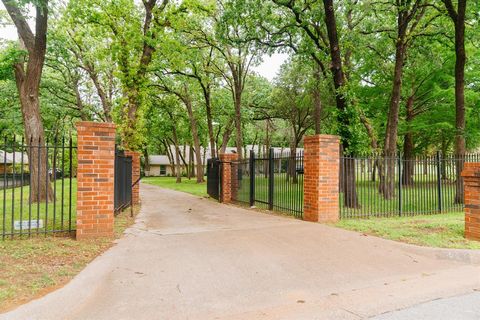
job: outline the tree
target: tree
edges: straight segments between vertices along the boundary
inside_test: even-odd
[[[157,79],[158,80],[154,86],[159,88],[166,93],[176,96],[184,105],[187,111],[189,121],[191,129],[191,135],[193,142],[193,150],[195,154],[196,162],[196,178],[198,184],[204,182],[204,173],[201,149],[201,145],[198,122],[194,112],[194,94],[191,89],[193,86],[191,82],[188,82],[186,78],[180,75],[180,79],[173,77],[165,77],[165,75],[156,71]],[[192,154],[190,151],[190,157]]]
[[[387,200],[394,196],[395,182],[395,158],[397,155],[397,145],[399,113],[401,98],[403,68],[405,63],[408,45],[411,39],[411,36],[425,13],[426,6],[422,5],[422,0],[396,0],[395,5],[397,16],[397,30],[395,45],[395,64],[393,72],[392,90],[391,93],[383,153],[385,158],[385,170],[380,170],[381,176],[380,191]]]
[[[455,70],[455,106],[456,114],[455,125],[456,129],[455,138],[455,155],[459,158],[456,164],[457,182],[455,199],[455,203],[463,203],[463,180],[461,177],[461,172],[463,169],[463,158],[466,152],[465,131],[465,126],[466,122],[465,117],[465,65],[466,61],[465,42],[465,22],[467,2],[466,0],[458,0],[457,8],[456,10],[451,0],[442,0],[451,19],[454,25],[455,33],[455,53],[456,57]]]
[[[112,58],[118,66],[118,76],[121,84],[122,96],[121,103],[117,115],[122,138],[122,142],[125,147],[132,150],[141,148],[144,135],[142,126],[143,120],[141,108],[147,103],[145,94],[148,83],[148,68],[153,58],[153,54],[161,43],[159,39],[162,31],[169,23],[169,17],[170,11],[169,0],[148,0],[142,1],[141,12],[133,1],[127,0],[116,1],[82,0],[76,0],[69,3],[72,7],[72,16],[75,22],[81,24],[91,24],[101,27],[97,30],[102,33],[103,37],[112,40],[111,49]],[[172,10],[184,10],[181,4],[177,7],[172,5]]]
[[[1,0],[7,10],[9,15],[16,27],[20,40],[22,48],[26,49],[25,54],[18,59],[14,65],[15,78],[20,102],[26,139],[29,146],[28,151],[31,179],[30,185],[31,191],[34,196],[31,197],[33,201],[44,201],[53,200],[53,192],[47,172],[47,155],[45,145],[45,133],[40,112],[39,90],[45,58],[47,41],[48,7],[48,0],[30,2],[34,6],[35,14],[35,35],[32,31],[23,12],[24,11],[18,2],[11,0]]]
[[[312,100],[315,99],[308,90],[308,82],[312,80],[309,79],[308,66],[304,66],[297,61],[288,61],[282,67],[279,77],[277,78],[276,85],[272,93],[272,100],[274,104],[272,118],[280,118],[286,121],[291,132],[290,147],[289,176],[293,177],[293,182],[297,183],[296,168],[296,160],[297,149],[304,136],[307,131],[314,126],[315,120],[315,106]]]

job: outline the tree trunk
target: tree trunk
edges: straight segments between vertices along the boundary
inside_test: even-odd
[[[93,65],[87,63],[86,66],[87,72],[89,75],[96,89],[97,93],[100,98],[100,100],[102,107],[105,121],[108,122],[112,122],[112,117],[111,113],[112,109],[112,104],[105,91],[99,81],[98,75],[93,66]]]
[[[190,180],[194,175],[193,161],[193,157],[192,148],[190,145],[189,149],[188,160],[188,166],[186,167],[190,168],[188,170],[188,179]]]
[[[384,146],[384,151],[385,165],[384,170],[382,170],[380,191],[381,191],[385,199],[390,199],[395,196],[395,158],[397,154],[398,123],[399,117],[399,110],[401,95],[402,81],[403,67],[405,59],[406,46],[405,42],[406,28],[405,23],[401,24],[401,19],[399,16],[398,37],[396,44],[395,64],[393,78],[393,85],[391,95]]]
[[[187,93],[183,97],[183,101],[187,109],[188,116],[190,121],[191,128],[196,160],[196,178],[198,184],[204,182],[203,169],[200,140],[198,133],[197,121],[194,115],[192,103]]]
[[[164,139],[162,139],[162,142],[164,146],[166,155],[167,155],[168,159],[170,164],[173,164],[173,157],[170,149],[168,144],[168,140]],[[175,174],[175,168],[173,167],[172,166],[173,174]]]
[[[316,64],[315,69],[314,76],[315,82],[313,90],[313,94],[314,114],[315,130],[315,134],[320,134],[321,132],[321,118],[322,106],[320,89],[321,79],[321,72],[320,67]]]
[[[20,101],[26,139],[27,139],[30,174],[31,202],[37,202],[54,200],[52,188],[48,171],[48,157],[45,146],[45,134],[40,111],[39,90],[45,57],[46,49],[46,37],[48,17],[48,1],[35,6],[36,17],[35,20],[35,36],[32,32],[22,12],[15,2],[3,0],[4,5],[16,27],[20,38],[21,45],[25,47],[28,52],[28,58],[17,61],[14,66],[15,79]]]
[[[292,179],[292,183],[295,184],[299,183],[298,182],[298,178],[296,170],[296,156],[297,146],[298,144],[295,138],[294,140],[290,147],[289,167],[289,174]]]
[[[242,159],[242,149],[243,143],[241,113],[241,103],[242,91],[241,84],[236,81],[235,84],[234,102],[235,112],[235,118],[236,140],[236,145],[238,157],[240,159]]]
[[[163,1],[160,6],[156,6],[157,0],[143,1],[144,10],[144,19],[142,31],[142,53],[139,57],[138,62],[133,64],[131,62],[131,55],[126,46],[122,46],[118,55],[120,57],[119,68],[123,75],[124,94],[126,99],[126,107],[127,112],[123,116],[123,143],[128,149],[135,150],[140,146],[142,141],[138,134],[138,129],[142,122],[139,119],[140,114],[139,110],[143,103],[142,91],[147,80],[147,75],[148,67],[152,61],[153,55],[156,49],[153,45],[157,32],[156,28],[151,27],[152,22],[158,22],[158,17],[165,9],[168,1]],[[125,38],[120,40],[124,42]],[[133,70],[136,73],[132,75]]]
[[[83,121],[88,121],[89,119],[86,112],[85,111],[83,102],[81,96],[79,88],[78,78],[77,78],[73,80],[72,79],[72,84],[75,94],[76,106],[79,111],[80,115],[80,119]]]
[[[180,152],[178,144],[178,140],[176,126],[174,125],[172,129],[174,145],[175,147],[175,162],[174,167],[176,168],[175,173],[176,171],[176,183],[181,183],[181,176],[180,157]]]
[[[234,120],[232,119],[230,119],[226,125],[225,128],[224,132],[222,136],[221,149],[220,147],[219,153],[225,153],[226,149],[227,146],[231,136],[233,129],[233,125],[232,127]]]
[[[266,132],[265,147],[265,151],[264,158],[265,158],[269,157],[270,153],[270,142],[269,131],[270,133],[269,126],[269,121],[267,118],[266,123]],[[264,165],[264,177],[267,179],[269,176],[269,161],[263,161]]]
[[[359,208],[360,206],[356,197],[356,191],[352,191],[356,189],[356,169],[355,158],[348,157],[343,159],[343,178],[341,182],[343,183],[342,189],[344,193],[345,197],[344,202],[345,207],[354,208]],[[352,196],[347,197],[346,195],[350,195],[355,192],[355,198],[351,197]]]
[[[179,152],[180,157],[182,161],[183,165],[186,169],[186,174],[189,180],[190,178],[189,164],[187,163],[185,158],[186,154],[186,145],[184,145],[183,148],[183,156],[181,152]]]
[[[465,130],[465,108],[464,85],[466,55],[465,48],[465,22],[466,0],[458,0],[458,9],[456,13],[451,0],[444,0],[448,12],[454,23],[455,29],[455,52],[456,56],[455,71],[455,94],[456,116],[455,154],[456,158],[456,192],[454,202],[457,203],[463,203],[464,198],[463,181],[461,174],[463,169],[465,153],[466,153]]]
[[[145,161],[144,164],[144,171],[150,171],[150,164],[149,153],[147,148],[144,148],[143,153]]]
[[[211,158],[215,158],[216,157],[216,153],[215,138],[213,127],[213,121],[211,107],[211,90],[210,85],[204,86],[202,85],[204,95],[206,110],[206,115],[208,131],[209,139],[210,146]]]
[[[353,138],[350,129],[350,116],[348,110],[348,104],[344,93],[345,87],[345,76],[343,71],[342,62],[336,24],[335,12],[333,0],[323,0],[325,13],[325,19],[329,41],[331,61],[330,67],[333,77],[335,92],[336,104],[338,111],[339,134],[342,140],[343,149],[345,153],[351,152],[350,148]],[[343,188],[344,192],[344,203],[346,207],[355,208],[359,207],[355,181],[355,161],[348,162],[351,166],[348,171],[345,171],[343,182],[344,186],[349,183],[348,188]]]
[[[414,97],[413,95],[408,98],[406,105],[406,121],[407,131],[404,137],[404,141],[403,152],[404,158],[402,178],[402,186],[414,186],[414,171],[415,167],[414,150],[414,142],[413,133],[411,130],[411,123],[414,118],[414,112],[413,108],[414,104]]]
[[[25,88],[29,85],[25,83],[19,91],[20,99],[25,127],[25,134],[27,138],[29,167],[30,173],[31,202],[35,202],[54,201],[54,195],[48,172],[48,157],[46,149],[44,129],[42,124],[39,109],[38,88],[35,95],[35,90],[29,90]]]

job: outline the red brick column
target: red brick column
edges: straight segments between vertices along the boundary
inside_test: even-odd
[[[331,135],[313,135],[304,138],[304,220],[318,222],[334,222],[339,220],[339,163],[340,151],[339,137]]]
[[[111,123],[82,122],[76,124],[78,136],[78,141],[77,145],[78,149],[77,155],[78,159],[77,180],[78,185],[77,190],[77,221],[76,225],[77,229],[76,234],[78,240],[100,237],[112,237],[114,233],[113,229],[114,217],[114,170],[115,148],[115,125]]]
[[[480,163],[465,163],[461,176],[462,175],[464,182],[465,227],[465,238],[472,240],[476,240],[480,241]]]
[[[130,151],[126,151],[124,152],[126,156],[131,156],[132,158],[132,183],[135,183],[140,177],[140,153],[138,152]],[[140,203],[140,195],[139,197],[140,190],[140,186],[139,182],[137,183],[136,183],[132,190],[132,201],[133,205],[136,205]]]
[[[231,202],[232,198],[232,184],[233,182],[233,187],[237,186],[235,181],[232,182],[232,168],[234,164],[232,166],[232,162],[238,159],[238,154],[220,154],[219,156],[221,163],[221,170],[220,175],[221,181],[220,202],[227,203]]]

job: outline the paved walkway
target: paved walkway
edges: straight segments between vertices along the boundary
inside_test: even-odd
[[[0,315],[0,319],[191,319],[195,320],[214,319],[362,319],[435,299],[471,292],[480,286],[480,266],[453,261],[446,257],[467,261],[469,256],[459,251],[433,250],[404,245],[327,226],[232,207],[182,193],[142,184],[142,211],[136,224],[117,245],[95,260],[66,286],[38,300],[29,303],[7,314]]]

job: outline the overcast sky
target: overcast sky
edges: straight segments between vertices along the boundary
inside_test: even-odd
[[[265,55],[261,64],[257,66],[252,68],[255,72],[271,81],[276,75],[279,70],[282,63],[287,59],[288,55],[284,54],[274,54],[271,56]],[[16,30],[14,26],[0,27],[0,38],[11,40],[17,40],[17,34]],[[0,1],[0,10],[3,10],[4,8],[3,4]]]

